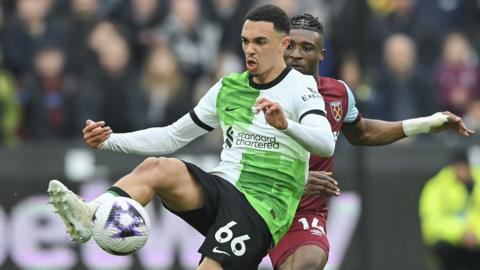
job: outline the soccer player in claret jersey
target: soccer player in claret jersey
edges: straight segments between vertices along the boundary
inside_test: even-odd
[[[72,238],[79,242],[85,242],[92,236],[91,218],[98,206],[113,196],[128,196],[146,206],[156,195],[161,199],[166,208],[182,218],[206,237],[200,249],[202,260],[198,269],[235,269],[242,270],[256,268],[272,244],[276,244],[289,228],[307,179],[309,152],[324,156],[332,156],[335,143],[331,128],[325,116],[324,100],[316,90],[316,83],[313,77],[305,75],[287,66],[282,55],[289,43],[290,19],[280,8],[265,4],[248,13],[243,25],[241,37],[247,71],[241,74],[232,74],[223,78],[212,87],[191,112],[167,127],[152,128],[124,134],[115,134],[103,121],[95,122],[87,119],[83,140],[90,146],[97,149],[149,155],[171,153],[196,138],[220,126],[225,139],[219,165],[210,174],[192,164],[177,159],[149,157],[130,173],[119,180],[106,192],[87,204],[57,180],[52,180],[49,185],[50,201],[65,223]]]
[[[395,122],[388,122],[363,118],[356,107],[354,97],[350,89],[344,82],[334,79],[319,76],[318,66],[325,56],[323,30],[322,24],[316,18],[309,14],[304,14],[291,18],[291,42],[285,51],[285,59],[288,65],[301,72],[315,77],[318,85],[318,91],[324,98],[327,115],[336,139],[341,130],[349,142],[354,145],[385,145],[406,137],[424,133],[430,133],[448,128],[456,129],[460,135],[468,136],[474,132],[466,128],[461,118],[448,112],[437,113],[432,116]],[[335,180],[330,177],[333,165],[333,158],[322,158],[312,154],[310,161],[310,171],[304,194],[296,213],[291,227],[276,247],[268,252],[274,268],[278,270],[292,270],[323,269],[327,261],[329,249],[326,227],[328,196],[338,196],[340,191]]]

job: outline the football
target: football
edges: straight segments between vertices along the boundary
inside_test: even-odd
[[[117,197],[101,204],[98,208],[93,218],[93,237],[97,244],[104,250],[111,254],[118,255],[129,255],[140,249],[146,242],[149,236],[150,222],[147,213],[142,205],[132,199],[124,197]]]

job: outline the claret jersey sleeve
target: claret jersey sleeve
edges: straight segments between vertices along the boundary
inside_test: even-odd
[[[354,95],[352,91],[344,81],[339,80],[339,82],[343,84],[344,85],[347,92],[348,98],[348,107],[347,112],[344,119],[344,123],[349,124],[356,122],[360,117],[361,119],[361,115],[356,105],[356,101]]]

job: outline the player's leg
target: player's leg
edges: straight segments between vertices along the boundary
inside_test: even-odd
[[[97,207],[104,201],[117,195],[130,197],[144,205],[151,201],[155,195],[159,195],[167,206],[173,210],[182,211],[186,211],[199,208],[203,205],[203,194],[201,186],[195,181],[182,161],[170,158],[147,158],[129,174],[120,179],[109,191],[103,194],[89,204],[87,204],[80,198],[59,182],[53,179],[49,185],[50,202],[54,205],[55,210],[61,217],[67,226],[67,230],[74,240],[81,243],[88,241],[92,233],[91,228],[91,219]]]
[[[297,213],[290,228],[277,245],[269,251],[269,256],[272,262],[274,269],[279,270],[284,270],[323,269],[327,263],[329,248],[329,242],[327,237],[325,228],[326,220],[326,215],[322,213],[315,214],[311,213],[303,214]]]
[[[202,188],[198,182],[192,177],[183,161],[172,158],[148,158],[138,166],[129,174],[117,181],[114,185],[127,193],[133,199],[144,205],[148,204],[156,195],[160,197],[165,204],[171,209],[177,211],[186,211],[200,208],[203,204],[203,195]]]
[[[272,240],[267,224],[245,197],[235,186],[226,180],[214,175],[207,173],[193,164],[185,163],[190,173],[202,187],[204,194],[204,202],[201,208],[189,211],[178,211],[167,208],[192,226],[206,237],[199,250],[202,255],[202,260],[198,269],[213,269],[246,270],[255,269],[266,254]]]
[[[288,257],[284,263],[280,265],[279,270],[323,270],[328,260],[327,255],[323,249],[316,245],[306,245],[300,247],[296,249],[294,253]]]

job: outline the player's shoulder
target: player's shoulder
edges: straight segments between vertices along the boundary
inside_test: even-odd
[[[306,75],[292,68],[287,77],[286,76],[286,81],[287,81],[285,85],[286,91],[292,95],[303,95],[307,93],[317,93],[316,89],[317,85],[314,77],[310,75]],[[296,91],[291,91],[292,89],[296,89]]]
[[[221,84],[224,85],[241,84],[248,84],[249,76],[247,71],[240,73],[234,72],[228,75],[227,75],[220,79]]]
[[[320,77],[319,81],[318,82],[318,88],[320,89],[335,90],[340,91],[344,91],[345,93],[347,86],[346,88],[346,83],[341,80],[336,79],[328,77]]]
[[[307,84],[316,84],[316,82],[313,76],[304,74],[292,68],[287,77],[289,80],[297,82],[297,85],[299,80],[304,82]]]
[[[344,82],[340,80],[328,77],[320,77],[319,81],[318,82],[318,89],[321,94],[325,96],[327,95],[329,96],[333,96],[341,98],[348,98],[348,93],[349,89],[345,82]]]

